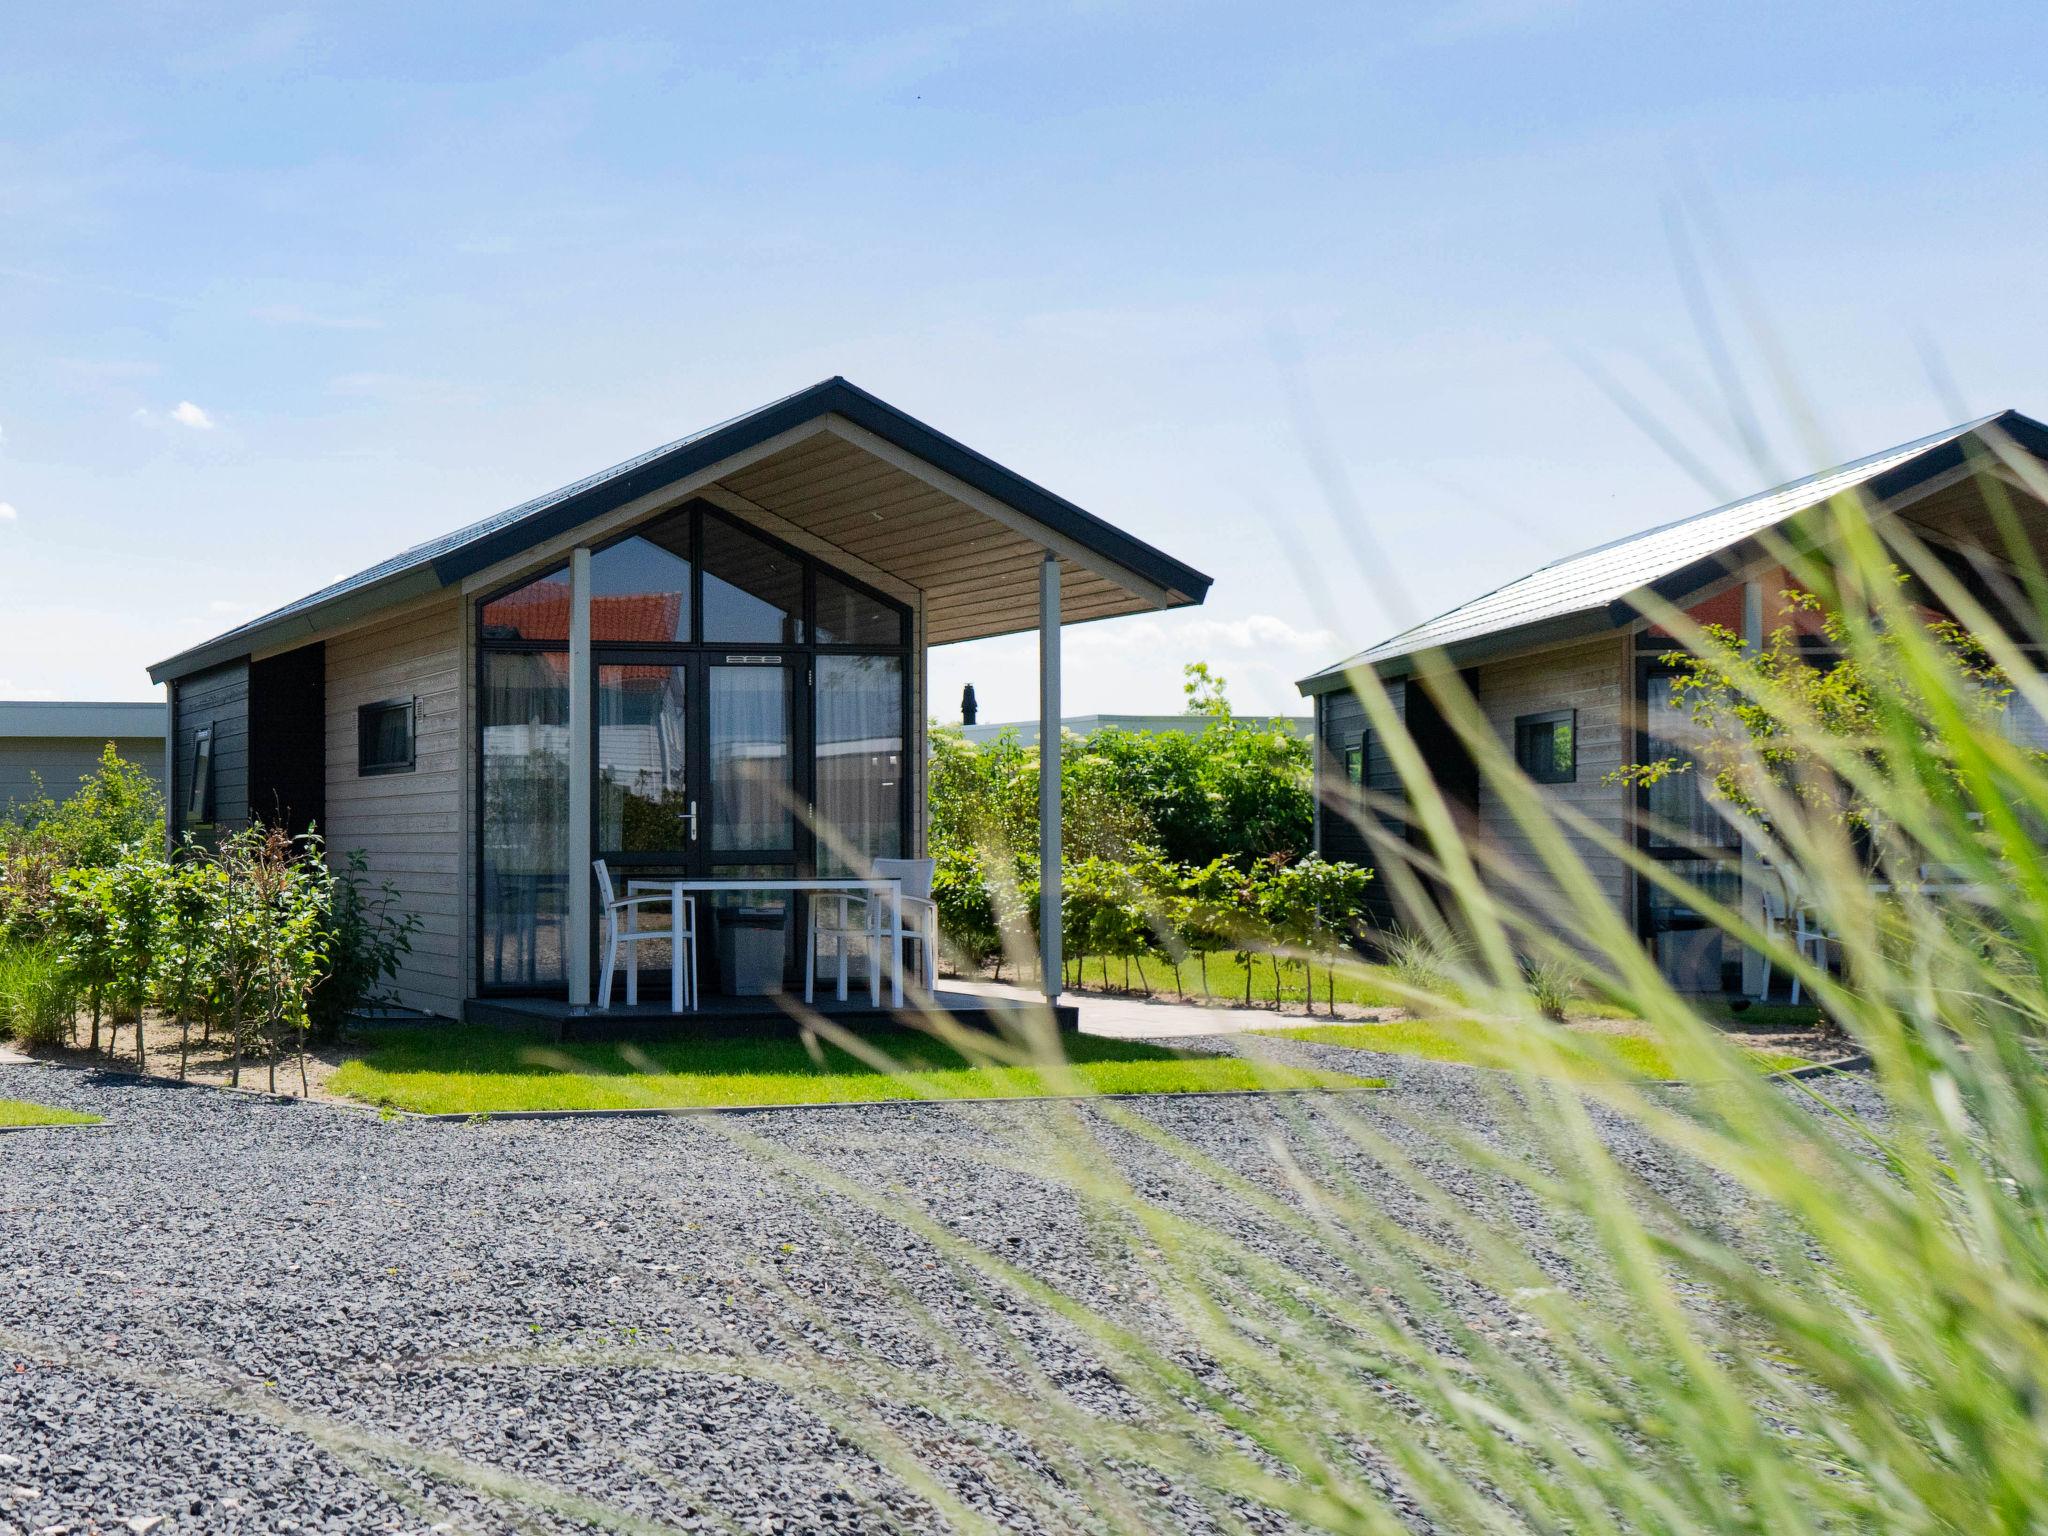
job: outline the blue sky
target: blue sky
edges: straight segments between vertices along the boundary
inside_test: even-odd
[[[1073,630],[1067,694],[1072,711],[1177,709],[1182,662],[1210,660],[1246,708],[1299,708],[1290,679],[1554,556],[2002,405],[2048,415],[2040,277],[2048,97],[2032,78],[2048,19],[2033,6],[1622,6],[1595,0],[1453,0],[1439,5],[401,5],[356,1],[291,9],[201,4],[18,7],[0,71],[0,697],[147,697],[146,663],[407,545],[834,372],[848,377],[1217,577],[1206,609]],[[934,654],[935,712],[975,681],[990,719],[1034,711],[1032,643],[1000,640]],[[1749,407],[1730,406],[1697,313],[1709,313]]]

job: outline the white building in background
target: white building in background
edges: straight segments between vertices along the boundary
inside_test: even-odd
[[[0,701],[0,815],[45,793],[58,800],[66,799],[97,766],[106,745],[112,744],[119,755],[161,781],[165,755],[166,708],[161,702]]]

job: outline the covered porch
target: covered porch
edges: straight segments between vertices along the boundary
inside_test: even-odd
[[[798,883],[873,875],[875,862],[925,856],[926,656],[931,646],[1025,631],[1039,634],[1039,717],[1061,717],[1060,640],[1063,625],[1200,601],[1207,579],[848,385],[837,381],[616,471],[575,492],[580,518],[537,507],[560,530],[463,578],[465,645],[473,657],[470,709],[472,954],[465,1016],[545,1018],[565,1039],[659,1034],[684,1027],[779,1028],[812,1010],[858,1024],[899,1016],[885,985],[878,1009],[866,983],[870,947],[842,1004],[830,982],[803,996],[812,893]],[[605,911],[592,868],[601,859],[621,893],[667,880],[693,883],[697,1007],[670,1009],[668,944],[632,945],[620,964],[640,964],[642,1005],[597,996]],[[1060,977],[1058,733],[1041,734],[1042,914],[1049,1002]],[[992,1023],[988,1000],[947,991],[912,969],[908,992],[964,1019]]]

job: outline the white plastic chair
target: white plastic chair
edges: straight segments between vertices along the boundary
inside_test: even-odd
[[[1827,945],[1832,937],[1814,918],[1809,908],[1803,903],[1788,900],[1784,892],[1767,887],[1762,892],[1765,931],[1774,938],[1789,932],[1797,954],[1821,968],[1827,964]],[[1759,1001],[1768,1001],[1773,968],[1770,951],[1766,950]],[[1798,972],[1791,976],[1790,1002],[1796,1006],[1802,999],[1802,984]]]
[[[856,943],[867,953],[871,1006],[879,1007],[883,956],[887,945],[887,897],[880,892],[816,894],[811,901],[806,948],[806,1001],[813,998],[816,956],[822,939],[832,944],[837,965],[837,998],[843,1002],[847,997],[847,955]],[[873,860],[870,873],[877,879],[892,879],[898,883],[905,939],[918,943],[922,957],[922,979],[928,991],[936,985],[938,914],[931,892],[935,875],[935,859],[883,859]],[[820,923],[821,909],[831,920]]]
[[[858,945],[866,955],[872,1007],[880,1007],[881,948],[877,906],[855,892],[812,892],[808,901],[804,1001],[814,1001],[816,960],[821,941],[831,943],[836,961],[836,997],[841,1003],[848,999],[848,955],[850,949]],[[853,907],[861,907],[860,920],[856,925]]]
[[[694,897],[664,892],[617,898],[606,862],[600,858],[593,862],[602,902],[604,959],[598,989],[599,1005],[608,1008],[612,1005],[613,980],[623,950],[626,956],[626,994],[629,1007],[638,1003],[638,966],[632,945],[663,940],[671,943],[671,1011],[678,1012],[698,1007],[697,959]],[[662,928],[641,928],[637,920],[642,907],[660,905],[669,907],[669,925]],[[629,927],[623,919],[630,914],[636,920]]]
[[[921,981],[928,992],[936,987],[937,976],[938,910],[932,896],[936,860],[927,859],[877,859],[873,861],[873,874],[878,878],[898,880],[902,905],[904,937],[918,944],[922,955]],[[880,905],[874,904],[878,936],[880,931]]]

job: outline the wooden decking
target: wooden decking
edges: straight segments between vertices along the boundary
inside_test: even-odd
[[[578,1010],[562,999],[518,997],[471,998],[464,1006],[464,1019],[472,1023],[551,1028],[557,1042],[684,1039],[694,1036],[795,1033],[814,1013],[850,1030],[870,1030],[917,1022],[919,1013],[912,1005],[900,1010],[870,1007],[862,997],[843,1005],[832,999],[807,1006],[796,993],[755,997],[707,996],[701,1010],[672,1012],[664,1001]],[[943,989],[934,995],[937,1005],[962,1024],[993,1029],[1022,1014],[1038,1011],[1043,1006]],[[1063,1003],[1054,1010],[1059,1029],[1067,1032],[1079,1027],[1076,1007]]]

